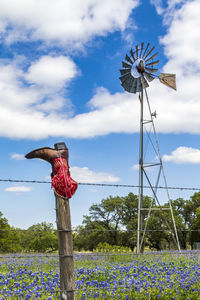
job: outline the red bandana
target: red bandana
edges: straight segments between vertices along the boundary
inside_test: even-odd
[[[60,196],[68,198],[68,199],[72,197],[76,190],[78,186],[77,182],[72,179],[70,175],[69,168],[69,166],[66,158],[64,158],[60,157],[62,158],[57,158],[53,159],[53,171],[52,186],[57,194]]]

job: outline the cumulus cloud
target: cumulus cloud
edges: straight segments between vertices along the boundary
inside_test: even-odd
[[[0,86],[4,84],[6,88],[0,90],[0,97],[1,109],[0,113],[1,123],[0,134],[3,136],[23,138],[44,138],[50,136],[59,136],[77,138],[84,138],[93,137],[97,135],[104,135],[113,132],[130,132],[137,131],[137,122],[132,122],[133,116],[139,116],[138,105],[138,99],[133,100],[132,95],[122,93],[110,94],[108,90],[101,88],[97,89],[94,96],[88,104],[91,110],[90,112],[81,114],[71,117],[66,113],[59,113],[59,109],[62,105],[63,101],[61,96],[61,102],[56,103],[60,98],[51,99],[53,94],[46,93],[39,88],[34,86],[28,88],[21,85],[20,79],[17,75],[16,68],[11,65],[0,67],[0,77],[2,70],[2,83],[0,78]],[[8,71],[7,80],[3,79],[3,75]],[[45,95],[49,100],[42,101]],[[70,103],[67,109],[71,111]],[[50,109],[54,110],[51,113]]]
[[[2,125],[0,132],[1,136],[16,137],[37,138],[37,133],[40,127],[46,131],[43,127],[53,127],[54,122],[58,119],[60,119],[59,110],[64,109],[62,113],[66,116],[71,115],[72,111],[72,104],[63,94],[67,92],[64,89],[69,82],[77,73],[77,69],[74,63],[70,59],[69,57],[62,56],[56,57],[46,56],[31,64],[27,71],[24,71],[16,61],[2,60],[0,62],[0,98],[1,110],[0,114],[2,118]],[[47,75],[49,81],[53,82],[58,73],[58,78],[55,84],[48,86],[45,80],[39,76],[39,71],[43,71],[43,76]],[[61,64],[64,64],[66,68],[66,73],[62,68]],[[35,77],[37,72],[38,78]],[[47,132],[43,135],[46,136]]]
[[[182,163],[186,163],[199,164],[200,162],[200,150],[190,147],[185,147],[181,146],[176,149],[169,155],[164,155],[163,157],[163,161],[170,161],[181,164]]]
[[[112,94],[103,87],[97,88],[93,96],[88,103],[89,112],[74,115],[71,102],[64,97],[64,89],[69,82],[79,74],[78,69],[69,57],[63,56],[54,57],[49,55],[40,58],[32,63],[26,71],[12,61],[0,61],[0,102],[1,106],[0,115],[1,122],[0,135],[8,137],[37,139],[46,138],[50,136],[72,138],[90,138],[111,133],[131,133],[139,131],[139,105],[138,96],[124,92]],[[155,120],[157,132],[168,133],[200,133],[200,120],[199,116],[200,108],[200,58],[199,54],[200,42],[200,20],[198,13],[200,9],[200,2],[195,0],[183,3],[181,8],[175,10],[173,18],[166,35],[161,39],[168,61],[162,71],[177,74],[177,92],[166,87],[157,80],[153,81],[148,89],[149,98],[151,103],[152,111],[156,110],[159,117]],[[62,64],[66,65],[64,70]]]
[[[1,36],[9,43],[21,40],[34,40],[45,41],[46,43],[67,44],[72,48],[80,48],[89,40],[95,36],[100,35],[105,35],[116,30],[124,31],[131,11],[139,4],[139,0],[84,0],[86,1],[78,0],[71,1],[61,0],[54,1],[44,0],[22,0],[18,1],[8,0],[1,0],[0,23]]]
[[[120,180],[120,178],[109,173],[101,172],[96,172],[91,170],[87,167],[79,167],[75,166],[70,168],[71,174],[71,175],[76,181],[84,183],[90,182],[88,183],[106,183],[104,182],[110,183],[119,182]]]
[[[4,189],[5,192],[9,192],[19,194],[17,193],[22,193],[29,192],[33,189],[31,187],[21,186],[11,186],[13,187],[8,187]]]
[[[71,79],[77,75],[77,68],[73,61],[68,57],[62,56],[52,57],[54,56],[43,56],[37,61],[32,63],[27,72],[25,75],[26,80],[31,83],[39,85],[43,87],[47,87],[53,89],[59,89],[64,87],[66,83],[70,81]]]
[[[200,33],[198,29],[200,25],[200,21],[198,12],[200,9],[200,2],[196,0],[190,1],[175,1],[172,0],[167,3],[169,3],[169,7],[174,9],[173,13],[173,17],[167,31],[167,33],[160,41],[164,47],[165,54],[168,59],[168,61],[163,68],[163,72],[170,73],[176,73],[177,81],[177,93],[163,86],[158,82],[153,82],[152,87],[149,91],[150,98],[159,115],[157,122],[157,129],[161,132],[173,132],[200,133],[199,110],[200,112],[200,100],[199,96],[200,92],[200,87],[199,83],[200,79],[200,59],[199,55],[200,39]],[[180,9],[175,9],[177,4],[181,4]]]
[[[186,2],[179,10],[174,13],[174,17],[168,31],[167,35],[161,39],[161,43],[165,46],[165,53],[169,60],[169,61],[165,67],[165,70],[168,70],[174,67],[179,76],[186,76],[199,72],[200,62],[200,58],[198,54],[198,50],[200,45],[200,33],[198,29],[200,25],[200,21],[198,12],[200,8],[200,2],[196,0]]]
[[[11,159],[20,160],[26,159],[25,158],[24,154],[22,154],[12,153],[11,155]]]

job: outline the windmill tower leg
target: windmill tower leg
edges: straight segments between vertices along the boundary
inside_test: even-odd
[[[143,205],[143,88],[139,96],[140,102],[140,136],[139,163],[139,188],[138,207],[138,218],[137,237],[137,253],[138,255],[141,251],[140,243],[142,235],[143,223],[143,213],[142,209]]]
[[[173,236],[174,240],[177,245],[178,251],[181,252],[181,250],[178,235],[174,216],[173,209],[171,204],[171,200],[169,194],[167,183],[165,175],[160,152],[158,140],[155,127],[152,116],[153,115],[151,111],[150,105],[146,89],[144,89],[145,91],[145,95],[147,102],[149,113],[151,119],[150,121],[152,124],[153,129],[154,137],[156,144],[157,154],[159,161],[158,165],[160,165],[159,173],[158,176],[155,188],[153,188],[145,170],[145,165],[143,162],[143,166],[142,170],[153,192],[154,197],[155,201],[156,199],[160,208],[162,213],[163,209],[161,207],[156,194],[157,192],[158,184],[160,177],[161,173],[162,173],[164,181],[166,193],[167,195],[169,206],[168,210],[169,209],[171,213],[172,221],[174,230],[173,234],[172,230],[169,225],[168,220],[166,220],[166,224],[168,225],[169,229]],[[140,244],[140,248],[142,248],[145,233],[147,225],[151,210],[151,207],[149,213],[147,220],[146,219],[145,229],[144,229],[142,238]],[[140,210],[142,210],[143,206],[140,206]],[[144,121],[143,124],[144,126]]]

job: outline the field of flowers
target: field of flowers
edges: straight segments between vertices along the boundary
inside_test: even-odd
[[[151,253],[138,256],[127,254],[115,255],[75,254],[75,272],[77,300],[90,299],[134,299],[139,300],[152,299],[159,299],[166,300],[170,299],[189,300],[196,300],[200,299],[200,252],[188,252],[183,254],[173,253]],[[0,299],[47,299],[45,300],[59,299],[59,268],[57,256],[47,257],[43,256],[37,257],[29,257],[21,258],[16,255],[11,258],[0,258]]]

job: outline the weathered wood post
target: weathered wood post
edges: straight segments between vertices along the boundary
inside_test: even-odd
[[[61,300],[75,300],[75,291],[74,268],[73,253],[72,232],[70,211],[69,200],[72,197],[76,190],[78,185],[76,181],[71,178],[69,170],[68,157],[68,149],[64,142],[53,145],[55,148],[44,147],[42,148],[36,149],[28,153],[25,157],[29,159],[36,158],[42,159],[48,162],[52,165],[52,186],[54,189],[55,198],[56,202],[56,216],[58,236],[59,259],[60,271],[60,291]]]
[[[69,199],[61,197],[55,193],[56,207],[56,216],[58,236],[59,257],[60,273],[60,282],[61,296],[61,300],[75,300],[75,289],[74,272],[73,249],[72,236],[71,219],[70,212]]]

